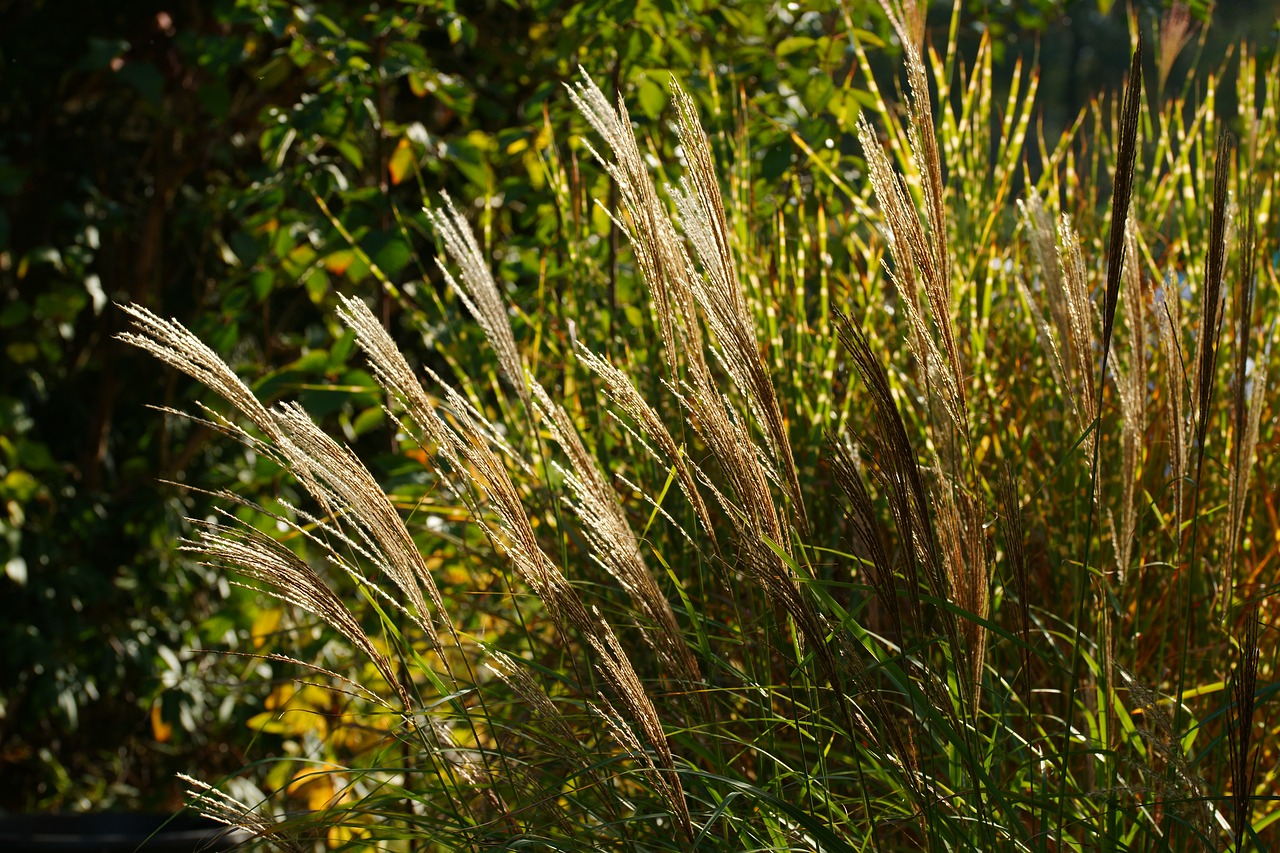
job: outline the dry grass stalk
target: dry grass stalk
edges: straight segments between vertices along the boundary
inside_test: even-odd
[[[953,376],[957,400],[955,404],[962,414],[966,413],[964,372],[956,343],[952,320],[951,292],[952,264],[948,233],[941,160],[933,120],[932,102],[925,74],[925,67],[916,47],[908,45],[906,62],[910,91],[909,104],[912,118],[908,130],[913,156],[921,175],[929,232],[930,263],[922,267],[925,291]]]
[[[360,299],[341,297],[340,318],[356,333],[358,342],[373,369],[375,379],[388,395],[401,406],[421,433],[419,440],[429,452],[437,474],[457,492],[463,493],[452,480],[465,471],[464,456],[459,450],[468,443],[453,426],[442,418],[433,402],[386,331]],[[505,444],[498,432],[475,407],[429,369],[423,370],[440,388],[456,422],[476,440],[498,447],[510,458],[522,462],[514,451]]]
[[[373,476],[349,448],[336,442],[321,430],[297,403],[288,403],[273,412],[282,431],[301,454],[300,465],[305,465],[313,483],[313,495],[335,518],[353,525],[359,535],[381,559],[380,567],[407,597],[413,609],[430,622],[431,617],[423,599],[423,588],[437,615],[448,623],[448,617],[443,600],[418,548],[399,514]]]
[[[434,446],[447,451],[450,445],[447,435],[447,428],[440,419],[417,377],[385,329],[362,300],[339,294],[339,318],[356,334],[358,342],[374,372],[375,381],[395,400],[403,407],[415,424]]]
[[[669,603],[643,559],[639,544],[613,489],[609,486],[595,458],[586,450],[567,412],[551,400],[542,386],[535,382],[532,386],[534,404],[555,440],[565,452],[569,460],[569,468],[561,470],[576,499],[571,504],[585,525],[585,533],[595,558],[624,589],[641,618],[639,624],[667,670],[687,685],[698,685],[702,680],[698,666],[683,637]]]
[[[1145,409],[1147,390],[1146,346],[1141,274],[1137,243],[1136,227],[1131,219],[1128,231],[1123,295],[1132,319],[1129,340],[1129,359],[1126,368],[1114,367],[1114,379],[1121,415],[1121,495],[1118,530],[1113,516],[1109,516],[1112,539],[1114,544],[1117,583],[1121,588],[1125,585],[1138,523],[1139,508],[1136,499],[1136,491],[1143,452],[1143,440],[1145,433]]]
[[[901,43],[917,52],[923,50],[926,20],[929,3],[917,0],[880,0],[880,5],[889,19]]]
[[[921,574],[932,597],[956,602],[954,584],[965,584],[965,602],[975,614],[986,614],[987,576],[984,536],[976,507],[969,513],[945,506],[952,486],[943,482],[937,488],[945,497],[931,499],[885,374],[862,329],[837,309],[837,333],[871,395],[874,406],[874,421],[880,442],[873,450],[872,462],[902,543],[909,626],[923,626]],[[943,633],[958,659],[965,662],[960,668],[961,690],[973,709],[980,698],[980,684],[986,641],[978,623],[967,620],[963,627],[952,609],[938,609]],[[956,725],[965,725],[956,715],[946,682],[926,668],[911,665],[928,700]],[[939,546],[939,538],[945,541],[946,552]],[[947,514],[946,525],[938,515]],[[946,534],[940,528],[950,525]]]
[[[595,664],[604,682],[609,686],[632,719],[639,724],[659,758],[672,792],[683,798],[673,761],[658,715],[639,678],[608,624],[597,613],[588,611],[558,566],[542,550],[525,510],[519,493],[503,461],[493,449],[487,431],[474,420],[479,414],[455,400],[454,416],[460,422],[457,430],[436,419],[440,437],[449,448],[446,452],[456,472],[465,474],[496,516],[504,535],[500,541],[519,577],[542,601],[562,632],[571,627],[583,636],[597,653]],[[457,397],[446,388],[446,397]]]
[[[571,626],[586,639],[596,653],[594,663],[602,678],[634,722],[640,726],[665,773],[666,795],[683,805],[683,795],[659,716],[631,663],[619,644],[611,627],[594,611],[588,612],[575,591],[558,567],[541,550],[510,476],[499,458],[482,439],[472,433],[463,437],[457,450],[470,464],[474,485],[485,493],[506,535],[503,545],[521,579],[544,603],[562,631]],[[686,805],[675,810],[684,817],[682,829],[692,833]]]
[[[1238,852],[1243,850],[1251,812],[1250,806],[1258,761],[1251,748],[1257,692],[1257,677],[1260,659],[1259,644],[1259,607],[1256,603],[1244,613],[1245,630],[1238,639],[1240,658],[1232,680],[1232,703],[1228,708],[1227,738],[1232,784],[1232,829]]]
[[[1066,288],[1059,256],[1060,238],[1038,192],[1033,187],[1027,199],[1018,202],[1031,247],[1039,272],[1039,292],[1047,299],[1057,332],[1049,324],[1029,286],[1019,277],[1017,286],[1032,316],[1040,345],[1049,355],[1048,363],[1058,387],[1066,394],[1078,428],[1084,429],[1085,419],[1077,390],[1076,350],[1071,334],[1070,307],[1074,302],[1071,291]],[[1070,221],[1063,221],[1064,228]],[[1064,359],[1063,349],[1068,353]]]
[[[1224,563],[1224,572],[1232,572],[1243,530],[1244,514],[1257,447],[1266,386],[1269,345],[1263,357],[1255,360],[1251,357],[1253,338],[1253,301],[1255,292],[1256,228],[1254,204],[1251,192],[1246,204],[1246,220],[1237,285],[1237,318],[1235,358],[1235,374],[1233,386],[1233,442],[1229,472],[1229,507],[1227,559]],[[1233,588],[1233,577],[1229,573],[1220,584],[1223,591]],[[1253,368],[1248,376],[1251,363]]]
[[[1019,202],[1033,255],[1038,262],[1041,286],[1038,293],[1047,303],[1051,326],[1028,284],[1019,279],[1018,287],[1033,318],[1041,346],[1049,353],[1048,364],[1067,401],[1077,429],[1084,437],[1081,456],[1087,471],[1092,470],[1097,431],[1090,428],[1098,407],[1095,357],[1097,336],[1098,315],[1089,297],[1089,283],[1081,248],[1081,241],[1068,216],[1064,213],[1055,229],[1039,194],[1033,190],[1025,200]]]
[[[863,331],[847,317],[837,311],[837,331],[842,342],[854,361],[854,365],[871,395],[875,410],[875,421],[882,444],[875,459],[876,469],[885,486],[885,492],[895,524],[906,548],[905,566],[908,586],[907,598],[913,624],[918,624],[921,567],[930,593],[938,598],[948,598],[947,581],[937,544],[934,539],[931,506],[922,475],[883,368],[877,360]]]
[[[444,193],[445,211],[425,209],[427,216],[444,242],[447,253],[460,268],[462,276],[462,286],[450,273],[443,259],[438,258],[437,263],[445,279],[480,325],[487,339],[496,352],[500,366],[523,401],[528,402],[528,390],[519,353],[514,340],[504,301],[482,252],[466,219],[457,211],[448,195]]]
[[[689,376],[688,394],[680,394],[695,429],[710,437],[717,458],[731,477],[739,505],[757,520],[756,527],[776,542],[787,543],[768,489],[769,474],[761,472],[751,437],[731,423],[702,352],[695,313],[698,305],[721,346],[718,352],[727,371],[742,392],[763,432],[772,459],[779,464],[801,528],[806,525],[797,476],[776,394],[758,350],[753,324],[737,274],[722,202],[709,148],[691,99],[675,86],[682,144],[691,169],[682,191],[674,191],[684,227],[706,274],[698,271],[678,238],[665,209],[659,203],[639,151],[623,103],[614,109],[589,79],[572,90],[575,102],[608,144],[616,162],[604,164],[617,184],[641,270],[653,291],[665,345],[674,354],[677,345],[686,358]],[[676,468],[682,488],[707,532],[713,530],[692,469],[656,413],[639,395],[627,375],[580,345],[582,360],[601,376],[611,397],[649,435]],[[731,518],[739,513],[738,507],[726,507]],[[716,492],[717,499],[727,505],[725,494]]]
[[[867,162],[869,175],[885,224],[894,265],[888,274],[902,300],[910,330],[909,342],[918,361],[924,366],[926,383],[940,388],[940,397],[957,433],[968,436],[967,410],[964,375],[951,320],[951,264],[940,161],[932,117],[932,108],[923,65],[913,48],[908,48],[910,107],[909,140],[920,175],[924,194],[927,229],[920,219],[904,176],[896,174],[865,115],[858,116],[858,134]],[[941,345],[936,340],[920,307],[921,290],[925,296]]]
[[[689,413],[690,423],[708,445],[730,487],[726,490],[711,489],[734,530],[740,564],[751,579],[761,587],[769,601],[792,618],[806,643],[815,653],[825,676],[836,686],[839,682],[838,673],[826,641],[826,633],[788,560],[792,558],[791,543],[774,504],[766,466],[756,449],[745,424],[735,416],[729,402],[704,385],[700,387],[688,387],[678,397]],[[694,373],[694,379],[706,383],[709,378]]]
[[[144,350],[222,396],[244,415],[267,437],[274,440],[279,434],[275,422],[266,408],[253,393],[226,364],[224,360],[192,333],[176,321],[164,320],[140,305],[131,304],[118,306],[133,319],[135,331],[120,334],[117,339]]]
[[[863,480],[861,468],[852,451],[844,442],[832,437],[829,442],[833,472],[837,484],[848,499],[850,511],[848,519],[858,540],[870,558],[861,561],[871,585],[880,601],[889,613],[893,642],[901,647],[905,640],[902,610],[890,560],[881,535],[880,523],[873,500]]]
[[[659,199],[648,168],[640,152],[625,105],[620,96],[615,109],[596,85],[583,71],[583,81],[570,88],[570,95],[578,109],[606,142],[613,161],[590,149],[617,184],[622,212],[607,211],[631,241],[639,269],[652,294],[661,334],[670,362],[673,382],[678,374],[677,357],[683,354],[692,373],[700,377],[708,375],[695,301],[695,283],[700,277],[666,209]],[[694,471],[659,415],[638,392],[629,376],[579,341],[576,348],[581,361],[600,376],[610,397],[647,435],[676,470],[683,493],[692,506],[705,533],[714,538],[714,527],[696,483]]]
[[[1157,63],[1159,88],[1163,90],[1175,61],[1191,37],[1191,16],[1188,4],[1175,0],[1160,18],[1158,41],[1158,56]]]
[[[268,586],[270,594],[320,618],[371,660],[380,675],[395,692],[405,712],[410,714],[413,704],[389,660],[378,651],[340,597],[319,576],[311,566],[278,541],[254,529],[193,520],[197,528],[195,538],[182,540],[181,550],[203,554],[207,559],[205,565],[233,570]]]
[[[1089,297],[1089,284],[1081,247],[1081,241],[1068,216],[1063,214],[1058,231],[1058,256],[1063,292],[1051,301],[1052,310],[1062,332],[1063,344],[1069,355],[1069,366],[1079,392],[1081,427],[1086,427],[1096,413],[1098,404],[1095,368],[1095,312]],[[1088,445],[1091,450],[1096,437],[1091,435]]]
[[[271,844],[289,853],[305,853],[313,848],[284,830],[274,817],[260,808],[253,807],[195,778],[179,772],[178,778],[190,786],[187,792],[188,805],[201,816],[224,825],[245,830],[253,835],[255,839],[269,839]]]
[[[681,829],[687,837],[693,838],[693,824],[678,776],[670,769],[670,756],[659,756],[659,765],[655,762],[624,718],[602,694],[599,705],[591,704],[589,709],[602,720],[614,738],[641,767],[643,772],[671,809]]]
[[[690,277],[696,300],[716,340],[723,365],[743,394],[762,431],[771,458],[778,469],[802,535],[808,531],[808,521],[787,428],[774,386],[758,343],[753,319],[747,304],[739,277],[710,144],[700,124],[696,104],[674,81],[673,96],[679,118],[678,133],[689,168],[678,189],[673,191],[682,224],[705,274]]]
[[[952,601],[962,610],[984,620],[989,616],[989,593],[990,575],[978,502],[958,488],[942,483],[935,489],[934,516],[937,521],[937,532]],[[969,702],[970,713],[976,713],[980,703],[987,639],[987,630],[979,621],[961,616],[957,621],[958,634],[963,644],[964,675],[968,680],[965,692]]]
[[[225,397],[267,436],[267,445],[254,440],[254,446],[263,448],[292,472],[307,491],[336,521],[353,525],[358,538],[369,546],[368,551],[382,555],[379,566],[407,598],[411,611],[430,625],[432,620],[427,598],[441,617],[448,621],[438,590],[402,520],[372,476],[353,453],[324,434],[298,406],[287,404],[270,412],[221,359],[179,323],[163,320],[138,305],[123,308],[135,319],[137,332],[121,334],[120,339],[148,351]],[[434,629],[427,634],[435,642]]]
[[[1143,43],[1139,33],[1132,58],[1121,109],[1116,165],[1113,177],[1113,195],[1108,249],[1105,299],[1103,308],[1102,358],[1104,375],[1109,355],[1124,263],[1128,214],[1132,193],[1137,155],[1137,133],[1139,125],[1142,84],[1142,65]]]
[[[1197,367],[1195,383],[1195,405],[1196,443],[1199,456],[1203,458],[1213,389],[1216,383],[1216,372],[1221,326],[1225,299],[1222,286],[1226,257],[1226,231],[1230,158],[1235,139],[1225,132],[1219,136],[1216,154],[1213,190],[1213,208],[1210,223],[1209,248],[1206,258],[1205,276],[1201,291],[1201,310]]]
[[[736,415],[728,399],[714,391],[708,371],[690,370],[690,380],[681,391],[672,389],[688,414],[688,422],[702,438],[719,465],[722,477],[730,488],[721,489],[704,476],[703,485],[710,490],[733,528],[739,566],[761,589],[772,606],[791,618],[806,646],[813,651],[822,674],[834,688],[839,709],[850,727],[856,724],[841,686],[842,677],[827,639],[828,630],[799,582],[791,542],[772,498],[769,468],[752,440],[748,428]]]
[[[757,349],[752,322],[737,277],[724,211],[712,165],[709,145],[699,125],[692,101],[677,88],[677,106],[681,108],[681,139],[691,163],[690,178],[676,197],[685,227],[706,272],[706,279],[690,267],[681,275],[670,277],[674,294],[685,288],[687,297],[672,296],[678,304],[701,305],[710,328],[722,345],[718,353],[761,425],[773,459],[781,463],[801,528],[806,524],[789,443],[772,384]],[[764,539],[789,550],[789,540],[776,509],[769,485],[772,473],[766,469],[744,424],[734,416],[727,400],[717,391],[708,364],[686,348],[690,380],[682,392],[672,389],[688,413],[690,425],[704,437],[731,484],[727,492],[710,488],[737,530],[736,538],[754,579],[763,582],[768,598],[792,616],[808,642],[815,645],[829,675],[836,671],[823,642],[824,635],[788,566],[764,543]],[[585,362],[603,378],[612,397],[654,440],[676,466],[682,486],[707,530],[713,529],[694,480],[697,470],[689,466],[665,427],[622,372],[580,347]],[[581,87],[579,98],[591,111],[592,123],[607,127],[616,117],[598,93]],[[638,230],[639,239],[666,240],[674,233],[662,228],[655,237]],[[630,135],[629,125],[609,128],[604,136]],[[696,338],[685,336],[685,347],[698,343]]]
[[[1169,466],[1174,487],[1176,523],[1181,523],[1189,453],[1187,429],[1186,368],[1180,336],[1182,321],[1182,305],[1177,283],[1171,276],[1165,282],[1153,303],[1154,319],[1164,367],[1162,372],[1166,379],[1164,417]]]
[[[572,728],[547,694],[515,659],[500,651],[492,651],[485,666],[512,689],[547,727],[553,736],[566,744],[576,743],[577,737]]]
[[[1018,489],[1018,485],[1011,466],[1005,461],[999,484],[1000,520],[1010,571],[1018,601],[1018,628],[1023,644],[1021,651],[1023,700],[1026,707],[1031,709],[1030,636],[1030,614],[1027,557],[1025,544],[1026,538]]]
[[[652,296],[661,336],[674,374],[678,355],[702,361],[701,333],[697,324],[693,281],[698,275],[686,248],[677,233],[666,206],[660,201],[650,172],[640,152],[626,107],[620,95],[615,110],[592,80],[582,71],[583,81],[569,88],[569,94],[579,110],[604,140],[614,159],[610,161],[586,145],[612,178],[618,190],[622,211],[606,211],[627,235],[635,253],[637,264]],[[618,219],[625,212],[625,220]]]
[[[536,720],[545,728],[521,726],[515,734],[518,739],[533,738],[544,749],[558,760],[567,759],[574,763],[592,786],[601,787],[605,785],[589,755],[571,746],[579,743],[579,735],[547,694],[515,659],[499,651],[492,651],[485,667],[509,687],[528,706]],[[508,772],[517,773],[525,780],[530,780],[532,767],[524,762],[506,762]],[[551,817],[569,835],[575,831],[568,818],[560,808],[554,808]],[[550,789],[544,795],[556,798],[561,797],[564,778],[558,775],[549,782]]]
[[[1263,357],[1257,360],[1248,381],[1252,385],[1247,403],[1247,412],[1241,432],[1237,434],[1229,477],[1229,507],[1231,515],[1228,524],[1228,555],[1234,555],[1238,552],[1244,525],[1244,517],[1259,440],[1260,426],[1264,407],[1268,378],[1267,365],[1270,347],[1266,346]]]
[[[1206,784],[1184,752],[1181,741],[1175,734],[1173,721],[1162,705],[1162,698],[1118,663],[1114,668],[1117,683],[1123,683],[1129,692],[1131,713],[1140,713],[1146,724],[1137,725],[1137,733],[1150,748],[1166,760],[1172,772],[1172,779],[1167,778],[1150,766],[1139,768],[1151,785],[1155,796],[1152,804],[1158,804],[1170,814],[1178,814],[1206,839],[1217,835],[1217,826],[1223,823],[1211,797],[1207,795]]]
[[[465,492],[453,483],[454,476],[465,469],[458,450],[461,440],[452,426],[445,422],[404,357],[381,324],[362,300],[340,296],[339,317],[357,335],[357,341],[373,370],[374,378],[392,400],[397,402],[421,433],[419,440],[428,454],[438,475],[459,494]],[[444,391],[454,411],[472,428],[481,432],[494,443],[501,443],[472,406],[436,377],[434,373],[426,371]],[[447,465],[438,464],[441,458]]]
[[[860,464],[849,446],[831,436],[827,444],[832,449],[832,465],[837,484],[848,498],[850,513],[847,519],[870,558],[862,562],[876,595],[888,610],[893,634],[892,643],[901,649],[909,642],[891,561],[885,549],[874,504],[864,482]],[[931,784],[928,776],[919,773],[915,726],[912,715],[891,709],[862,660],[865,650],[855,641],[844,638],[842,663],[850,670],[852,683],[859,690],[850,697],[854,719],[862,731],[879,745],[885,755],[897,757],[906,771],[904,777],[912,794],[923,804]],[[922,675],[913,656],[904,656],[904,664],[914,673]],[[869,719],[859,703],[864,698],[870,704],[875,720]],[[916,593],[908,589],[906,597],[915,614]]]
[[[648,437],[657,444],[657,449],[664,455],[666,463],[675,469],[682,491],[694,510],[703,532],[711,542],[715,542],[715,529],[706,505],[697,487],[695,468],[669,431],[659,415],[640,394],[629,376],[579,342],[577,352],[581,362],[602,378],[606,392],[620,410],[633,420]]]
[[[227,397],[269,437],[270,444],[257,443],[287,467],[333,522],[299,512],[300,517],[317,526],[318,534],[305,534],[320,545],[338,565],[416,623],[448,669],[428,601],[450,634],[457,636],[431,574],[397,511],[376,481],[352,451],[327,436],[297,404],[285,404],[269,412],[222,361],[176,322],[160,320],[143,309],[129,308],[143,332],[121,336],[123,340],[145,348]],[[486,787],[485,797],[499,813],[506,810],[491,786],[489,769],[472,759],[472,752],[459,747],[449,726],[429,715],[423,722],[390,663],[376,649],[345,606],[305,562],[263,533],[194,521],[201,531],[185,545],[270,586],[274,595],[321,617],[369,657],[384,679],[397,693],[416,730],[430,738],[432,750],[469,783]],[[329,540],[333,538],[376,565],[404,596],[406,602],[394,601],[383,590],[359,577]]]
[[[754,325],[739,278],[711,150],[692,99],[673,83],[680,139],[690,169],[674,195],[685,232],[703,269],[695,269],[650,186],[623,106],[613,109],[589,80],[574,90],[575,101],[608,143],[618,163],[606,165],[618,186],[641,268],[657,297],[660,325],[669,348],[678,327],[688,368],[688,382],[669,386],[685,408],[690,424],[709,446],[731,487],[721,491],[702,478],[734,526],[740,561],[773,604],[791,616],[833,685],[840,679],[821,624],[792,570],[772,547],[790,552],[790,539],[775,505],[769,484],[774,475],[763,461],[749,432],[716,386],[696,333],[695,306],[699,308],[719,346],[716,352],[760,425],[772,463],[777,466],[801,533],[807,531],[808,523],[785,422],[756,337]],[[712,528],[695,483],[696,469],[686,465],[676,444],[651,408],[639,396],[626,376],[603,360],[581,348],[586,362],[603,377],[613,399],[652,437],[677,468],[682,488],[707,530]],[[663,293],[667,294],[678,312],[664,319]]]

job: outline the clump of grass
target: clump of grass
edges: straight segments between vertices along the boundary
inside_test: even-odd
[[[621,346],[587,321],[565,327],[531,309],[531,335],[514,326],[486,254],[451,201],[427,215],[441,237],[440,274],[484,333],[488,353],[455,353],[451,365],[476,365],[478,382],[416,366],[360,298],[343,297],[339,314],[370,362],[406,451],[423,460],[426,488],[407,516],[358,457],[291,403],[267,409],[222,361],[178,324],[131,305],[128,340],[208,385],[239,413],[203,416],[279,465],[302,485],[310,505],[254,512],[288,534],[287,542],[227,517],[198,523],[184,547],[321,621],[351,657],[328,665],[296,661],[305,678],[328,684],[374,735],[341,772],[349,788],[310,818],[277,823],[273,802],[243,803],[193,780],[196,807],[288,847],[311,839],[392,849],[865,850],[1263,849],[1276,824],[1266,743],[1253,740],[1274,684],[1276,637],[1257,628],[1275,590],[1272,499],[1249,490],[1277,472],[1259,456],[1270,345],[1257,317],[1275,311],[1272,235],[1276,139],[1258,131],[1280,94],[1253,100],[1255,80],[1278,71],[1241,56],[1240,149],[1220,144],[1208,169],[1209,107],[1177,94],[1146,102],[1137,45],[1123,104],[1094,102],[1064,140],[1039,140],[1042,165],[1015,210],[1010,192],[1033,111],[1034,80],[994,105],[988,44],[970,72],[960,68],[954,43],[924,51],[907,9],[893,11],[908,52],[904,111],[868,76],[877,103],[855,127],[870,181],[855,191],[832,170],[813,173],[847,195],[847,211],[805,206],[760,219],[743,160],[722,187],[715,146],[741,150],[742,138],[704,133],[696,98],[673,81],[674,127],[686,173],[663,187],[621,99],[614,103],[585,75],[568,93],[603,144],[594,153],[619,202],[609,219],[630,243],[631,291],[649,297],[635,339]],[[1230,691],[1219,651],[1241,649]],[[1182,199],[1213,198],[1205,222]],[[589,290],[565,300],[566,311],[602,295]],[[1212,390],[1226,381],[1233,390],[1225,410]],[[1246,225],[1230,227],[1232,192]],[[547,173],[570,180],[552,153]],[[1232,356],[1219,358],[1223,323]]]

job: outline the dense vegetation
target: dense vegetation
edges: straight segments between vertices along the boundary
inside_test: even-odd
[[[1193,20],[1128,21],[1149,39],[1145,88],[1131,72],[1125,121],[1118,96],[1091,103],[1061,138],[1038,127],[1035,73],[995,71],[997,44],[982,38],[963,59],[963,15],[896,34],[929,50],[899,78],[885,25],[831,10],[720,10],[674,19],[657,8],[585,4],[502,16],[417,5],[346,19],[309,7],[222,4],[188,41],[164,12],[154,61],[132,46],[93,44],[101,77],[126,73],[141,99],[88,87],[46,134],[83,144],[95,110],[137,133],[139,171],[88,170],[80,206],[60,210],[63,242],[22,250],[26,218],[13,217],[6,354],[26,372],[6,394],[7,573],[16,590],[5,669],[5,757],[44,803],[129,801],[175,766],[214,782],[267,755],[266,765],[224,783],[242,802],[203,803],[289,842],[432,838],[445,850],[521,840],[577,849],[1024,847],[1194,848],[1274,835],[1274,767],[1275,632],[1250,627],[1274,621],[1274,496],[1249,487],[1273,479],[1266,456],[1274,282],[1274,61],[1237,47],[1224,69],[1231,91],[1172,74]],[[174,381],[134,383],[146,363],[100,346],[122,323],[105,294],[181,318],[198,336],[137,313],[142,342],[226,396],[241,413]],[[104,758],[73,724],[106,683],[134,743]],[[296,409],[261,409],[196,338],[230,359],[266,404],[289,398],[360,453],[372,476]],[[139,499],[137,474],[149,470],[248,499],[240,504],[164,486],[160,501]],[[584,123],[559,85],[580,61],[610,95],[576,89]],[[212,405],[195,423],[123,407],[125,399],[186,407]],[[291,607],[264,607],[226,584],[241,576],[277,591]],[[270,687],[263,707],[209,687],[218,679]],[[525,76],[483,61],[501,43],[526,50]],[[275,827],[271,815],[304,804],[321,812],[314,824]],[[75,386],[102,387],[99,418],[84,424]],[[641,138],[611,108],[612,84],[624,90]],[[12,140],[13,194],[35,191]],[[172,554],[176,528],[210,565]],[[304,661],[198,654],[221,646]],[[1121,178],[1129,138],[1138,163],[1130,194]],[[104,628],[116,642],[68,653]],[[423,261],[439,238],[441,269]],[[687,171],[683,194],[661,188]]]
[[[756,3],[677,16],[666,5],[627,3],[393,3],[374,13],[341,3],[190,0],[184,3],[21,3],[0,8],[4,98],[0,99],[0,325],[7,370],[0,372],[0,493],[5,509],[0,526],[0,758],[6,771],[0,807],[20,809],[177,803],[173,772],[199,766],[230,771],[244,765],[241,732],[264,698],[255,686],[240,694],[243,666],[207,652],[236,646],[273,617],[219,576],[174,556],[187,515],[206,516],[207,497],[166,483],[181,481],[261,496],[275,493],[277,474],[199,425],[154,416],[147,405],[183,406],[202,392],[113,340],[124,320],[110,303],[136,301],[181,318],[247,374],[266,397],[301,397],[316,416],[371,453],[393,449],[371,381],[348,341],[334,346],[334,289],[369,288],[375,282],[336,224],[387,274],[405,279],[427,268],[418,256],[429,244],[420,210],[425,186],[468,199],[494,197],[488,227],[534,257],[554,226],[539,157],[554,136],[567,137],[571,112],[560,87],[580,66],[641,91],[656,116],[666,72],[733,56],[755,88],[762,77],[776,93],[767,108],[780,117],[776,88],[838,58],[822,43],[794,44],[781,64],[775,49],[796,18]],[[761,122],[762,141],[781,149],[786,133]],[[815,32],[835,20],[830,12],[804,25]],[[790,150],[772,156],[776,171],[786,166]]]

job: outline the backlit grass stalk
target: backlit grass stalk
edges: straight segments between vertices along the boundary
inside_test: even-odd
[[[1123,102],[1120,109],[1119,142],[1113,180],[1109,246],[1106,257],[1106,285],[1102,315],[1102,337],[1100,377],[1097,386],[1100,390],[1105,383],[1124,264],[1125,240],[1137,153],[1137,138],[1142,90],[1142,42],[1139,36],[1132,58]],[[1068,777],[1081,645],[1085,630],[1086,608],[1093,579],[1088,575],[1094,526],[1100,440],[1098,435],[1102,418],[1100,393],[1090,428],[1093,432],[1089,495],[1081,572],[1076,581],[1077,595],[1073,624],[1075,634],[1071,647],[1069,678],[1062,717],[1064,726],[1061,738],[1055,838],[1061,843],[1065,817],[1066,783]],[[1101,694],[1108,705],[1110,672],[1101,671]],[[1099,647],[1106,648],[1109,642],[1101,629]],[[1087,758],[1092,771],[1092,755]],[[1099,620],[1100,629],[1105,620]]]

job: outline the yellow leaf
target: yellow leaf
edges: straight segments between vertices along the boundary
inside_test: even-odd
[[[282,616],[282,608],[265,608],[258,613],[251,627],[251,636],[256,650],[261,648],[266,642],[268,637],[278,629]]]
[[[256,714],[247,721],[247,727],[256,732],[271,734],[279,734],[283,733],[283,726],[275,713],[269,711]]]
[[[392,184],[397,185],[401,183],[413,168],[414,158],[411,143],[407,137],[402,137],[398,143],[388,162],[388,170]]]
[[[421,98],[425,96],[430,89],[426,75],[420,71],[413,71],[408,74],[408,82],[412,93],[417,97]]]
[[[358,839],[364,839],[369,837],[369,831],[365,828],[346,825],[335,825],[328,830],[327,837],[328,845],[332,848],[341,848]]]
[[[309,709],[327,709],[333,703],[333,693],[323,687],[313,684],[304,684],[297,695],[295,700],[291,707],[305,707]]]
[[[343,779],[335,775],[341,768],[331,764],[323,764],[319,766],[304,767],[296,773],[287,788],[287,793],[305,798],[309,810],[318,811],[336,804],[339,788],[344,787]]]
[[[289,703],[297,691],[297,686],[292,682],[283,682],[274,688],[272,692],[265,701],[265,707],[268,709],[274,709],[283,707]]]

